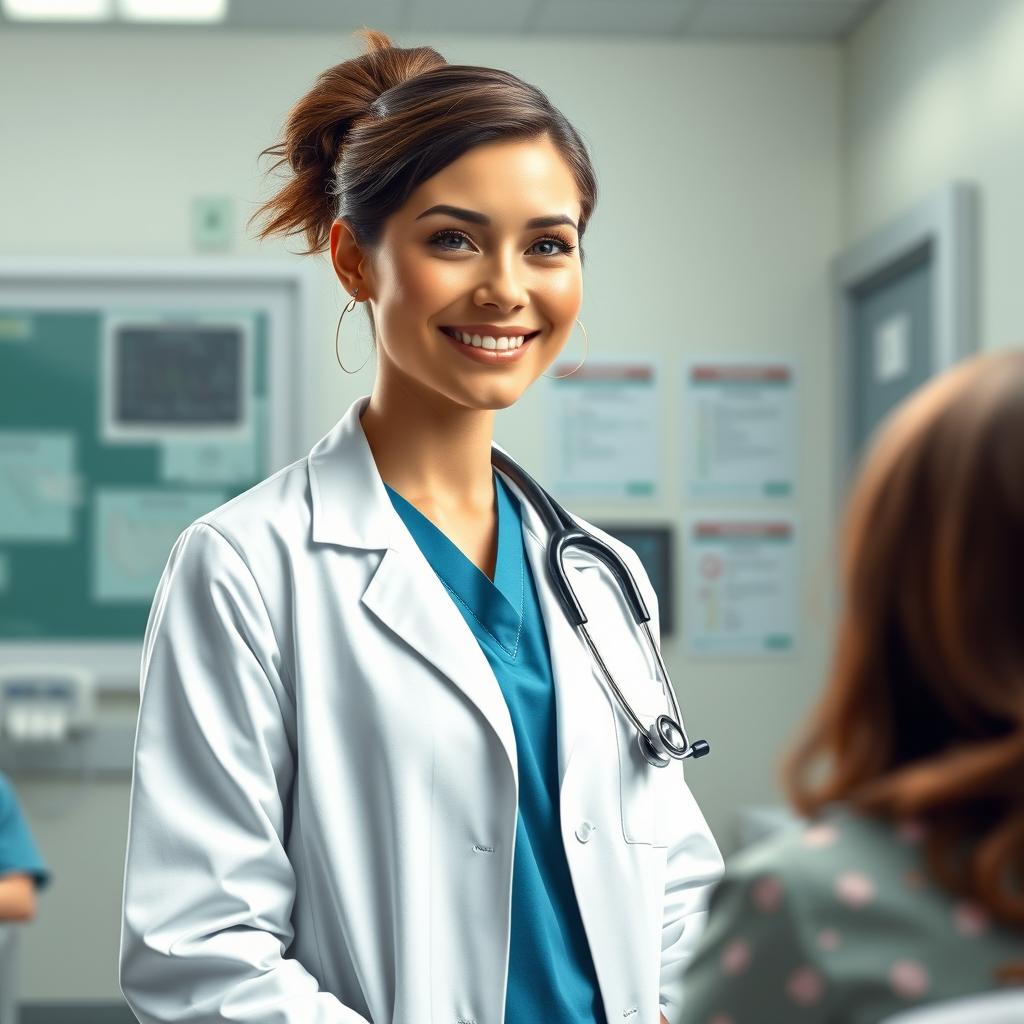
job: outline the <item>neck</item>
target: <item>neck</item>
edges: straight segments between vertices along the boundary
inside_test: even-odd
[[[414,505],[456,514],[471,514],[492,509],[494,497],[491,460],[494,411],[461,407],[433,393],[395,383],[386,386],[379,377],[361,419],[361,424],[382,480]]]

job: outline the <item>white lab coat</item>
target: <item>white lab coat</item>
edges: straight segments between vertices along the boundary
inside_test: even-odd
[[[507,978],[511,887],[518,793],[516,743],[506,703],[479,643],[389,501],[358,418],[369,398],[363,395],[309,454],[189,525],[176,540],[155,595],[144,639],[124,884],[119,983],[128,1003],[141,1022],[258,1022],[262,1024],[503,1024]],[[673,1024],[684,992],[683,971],[704,918],[708,888],[722,873],[720,853],[683,779],[681,762],[656,770],[639,761],[634,734],[546,582],[544,526],[521,490],[508,481],[522,505],[525,541],[547,629],[556,697],[562,838],[609,1022],[657,1024],[660,1008]],[[665,708],[653,663],[604,566],[573,551],[568,568],[605,658],[647,722]],[[620,553],[641,585],[657,636],[657,598],[634,551],[579,519]]]

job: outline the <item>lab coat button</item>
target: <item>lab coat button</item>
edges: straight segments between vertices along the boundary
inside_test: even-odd
[[[580,823],[575,832],[576,837],[580,842],[585,843],[590,839],[595,827],[588,821],[585,820]]]

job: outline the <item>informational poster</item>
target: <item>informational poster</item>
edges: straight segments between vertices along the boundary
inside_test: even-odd
[[[687,497],[737,498],[792,497],[795,493],[798,456],[798,415],[795,365],[791,359],[749,360],[715,358],[689,360],[684,367],[682,414],[682,449],[685,454],[684,478]]]
[[[96,602],[137,602],[151,600],[176,538],[192,521],[226,501],[228,496],[221,490],[173,491],[161,488],[104,487],[96,489],[94,500],[92,571],[92,599]]]
[[[799,579],[795,521],[785,516],[740,517],[703,514],[690,516],[686,525],[686,541],[683,555],[684,575],[684,626],[688,650],[696,655],[749,656],[791,652],[797,643]]]
[[[81,501],[81,480],[76,471],[76,452],[75,435],[59,430],[0,430],[0,541],[67,543],[73,538],[75,512]]]
[[[552,380],[547,397],[549,478],[555,491],[565,497],[629,498],[657,496],[660,459],[660,411],[656,360],[606,357],[599,360],[588,359],[582,368],[561,380]],[[569,372],[573,362],[558,362],[549,370],[553,374]]]

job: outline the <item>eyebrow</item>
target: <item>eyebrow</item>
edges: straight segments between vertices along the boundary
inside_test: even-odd
[[[470,222],[487,226],[491,225],[491,219],[485,214],[466,209],[444,204],[438,204],[424,211],[417,216],[417,220],[432,214],[446,214]],[[526,222],[525,228],[538,228],[551,227],[562,224],[569,225],[578,231],[578,224],[566,215],[552,215],[533,218]]]

